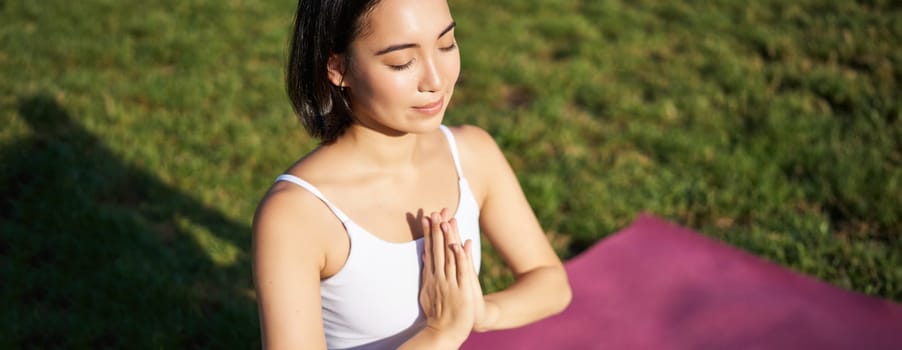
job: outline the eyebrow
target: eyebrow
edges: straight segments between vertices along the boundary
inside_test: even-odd
[[[380,50],[375,53],[375,56],[379,56],[395,51],[411,48],[418,47],[418,44],[411,43],[402,44],[392,45]],[[456,27],[456,22],[452,21],[452,23],[445,28],[438,36],[437,38],[440,38]]]

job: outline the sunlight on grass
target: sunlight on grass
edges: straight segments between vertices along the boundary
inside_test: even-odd
[[[209,258],[219,266],[227,266],[235,264],[242,251],[234,244],[221,239],[212,233],[208,228],[194,224],[188,218],[182,217],[177,217],[175,221],[179,231],[186,233],[204,250]]]

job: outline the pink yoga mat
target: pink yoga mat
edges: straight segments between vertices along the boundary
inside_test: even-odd
[[[648,215],[642,215],[626,229],[603,240],[566,264],[574,295],[572,303],[563,313],[524,327],[508,330],[473,334],[461,349],[819,349],[902,349],[902,305],[844,290],[769,262],[716,240]]]

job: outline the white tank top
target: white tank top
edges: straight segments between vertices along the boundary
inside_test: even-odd
[[[345,264],[336,274],[320,282],[320,289],[325,336],[328,349],[394,349],[414,335],[425,326],[425,319],[419,303],[419,296],[424,242],[422,238],[410,242],[395,243],[382,240],[358,225],[327,200],[323,194],[311,184],[294,176],[286,174],[278,177],[276,181],[284,180],[294,183],[308,190],[326,204],[344,225],[350,241],[350,252]],[[478,272],[480,265],[479,207],[461,170],[455,139],[449,129],[442,125],[441,129],[448,141],[458,176],[459,201],[455,213],[462,241],[469,239],[473,241],[473,260]]]

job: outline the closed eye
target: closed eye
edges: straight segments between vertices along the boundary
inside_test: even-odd
[[[400,71],[404,70],[408,68],[412,65],[413,61],[414,60],[411,60],[406,63],[401,65],[388,65],[391,69],[396,71]]]
[[[441,51],[446,52],[454,50],[457,46],[456,42],[453,42],[452,44],[446,47],[444,47],[440,48]]]

